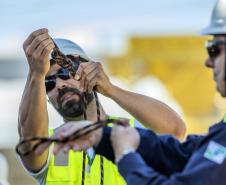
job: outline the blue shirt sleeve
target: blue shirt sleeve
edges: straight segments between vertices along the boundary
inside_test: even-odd
[[[190,157],[203,137],[203,136],[192,135],[187,138],[186,142],[181,143],[179,140],[174,137],[170,135],[157,135],[152,131],[150,130],[138,129],[138,131],[140,135],[140,144],[137,151],[148,165],[153,167],[153,169],[162,173],[165,175],[171,175],[171,174],[182,170]]]
[[[181,173],[174,173],[173,175],[169,176],[164,175],[156,171],[151,167],[147,165],[140,155],[137,153],[131,153],[123,157],[118,164],[118,168],[120,173],[124,178],[128,185],[186,185],[203,185],[201,184],[208,185],[225,185],[225,180],[226,162],[220,165],[206,159],[205,160],[201,154],[196,160],[191,159],[189,163]]]
[[[183,143],[181,143],[175,138],[169,135],[165,135],[157,136],[153,131],[145,129],[137,129],[141,137],[141,141],[137,151],[141,156],[146,164],[150,166],[155,170],[167,176],[172,174],[183,169],[186,163],[193,152],[200,138],[199,136],[193,136],[189,137],[187,141]],[[96,153],[104,156],[108,159],[114,162],[114,155],[110,139],[111,128],[105,126],[102,139],[100,143],[96,149]]]

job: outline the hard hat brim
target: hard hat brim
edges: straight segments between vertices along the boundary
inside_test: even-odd
[[[222,27],[215,27],[209,26],[207,27],[200,32],[201,35],[226,35],[226,26]]]

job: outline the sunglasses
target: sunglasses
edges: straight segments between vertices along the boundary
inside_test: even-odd
[[[55,88],[56,84],[56,78],[59,78],[63,80],[68,80],[70,78],[70,74],[68,70],[63,68],[60,68],[56,74],[48,76],[45,79],[45,83],[46,93],[50,92],[51,90]]]
[[[57,73],[53,75],[47,76],[45,79],[45,81],[46,93],[50,92],[56,85],[56,79],[57,77],[63,80],[68,80],[70,77],[70,73],[69,69],[63,67],[71,67],[67,64],[69,63],[63,63],[62,65],[58,64],[59,60],[58,58],[58,62],[54,59],[53,58],[55,58],[53,53],[50,54],[52,54],[52,59],[50,59],[50,63],[51,65],[56,64],[56,63],[62,67],[63,68],[59,69]],[[84,62],[88,62],[88,60],[80,56],[68,55],[63,55],[63,57],[65,57],[69,58],[72,62],[72,66],[71,66],[73,70],[74,71],[76,72],[79,67],[80,63]],[[62,53],[61,56],[59,57],[62,57]],[[61,60],[63,59],[61,58],[60,58]]]
[[[220,54],[222,49],[218,46],[223,45],[225,45],[226,43],[225,41],[219,40],[208,40],[210,41],[206,41],[205,46],[207,50],[208,54],[211,59],[213,59],[217,58],[219,54]]]

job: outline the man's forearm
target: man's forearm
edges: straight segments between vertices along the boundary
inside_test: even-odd
[[[48,118],[46,100],[44,81],[43,77],[36,77],[29,74],[28,80],[26,85],[24,91],[19,110],[19,133],[21,137],[36,136],[48,136]]]
[[[186,130],[185,124],[178,114],[165,104],[153,98],[142,95],[124,90],[116,86],[112,86],[111,90],[108,91],[108,95],[107,96],[111,98],[143,124],[148,128],[152,129],[153,130],[157,133],[166,134],[170,134],[174,135],[178,138],[181,139],[184,137]]]
[[[29,75],[27,83],[25,87],[19,110],[19,120],[18,127],[20,138],[29,137],[39,136],[46,137],[48,136],[48,117],[46,103],[46,97],[44,87],[44,80],[43,78],[39,78],[33,77]],[[29,155],[24,157],[22,155],[21,157],[26,168],[30,170],[35,172],[40,170],[42,168],[46,161],[48,156],[48,150],[44,151],[41,156],[37,156],[33,153]],[[31,146],[26,146],[29,147]]]

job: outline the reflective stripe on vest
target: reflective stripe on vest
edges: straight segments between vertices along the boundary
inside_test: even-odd
[[[56,156],[52,155],[50,161],[48,168],[47,176],[46,181],[46,185],[81,185],[82,172],[83,152],[75,152],[71,150],[68,155],[61,152]],[[126,184],[124,180],[119,173],[116,166],[110,161],[104,158],[104,185],[124,185]],[[99,185],[100,183],[100,156],[96,155],[90,170],[90,173],[85,172],[85,185]],[[134,119],[130,119],[130,125],[133,126],[134,124]],[[49,129],[50,136],[51,135],[53,134],[53,130]],[[86,156],[86,163],[88,163],[88,160]]]
[[[135,119],[134,118],[130,118],[129,121],[130,126],[133,127],[134,127],[135,121]],[[109,116],[110,119],[118,119],[120,117],[113,116]],[[112,126],[112,124],[109,124],[109,126]]]

